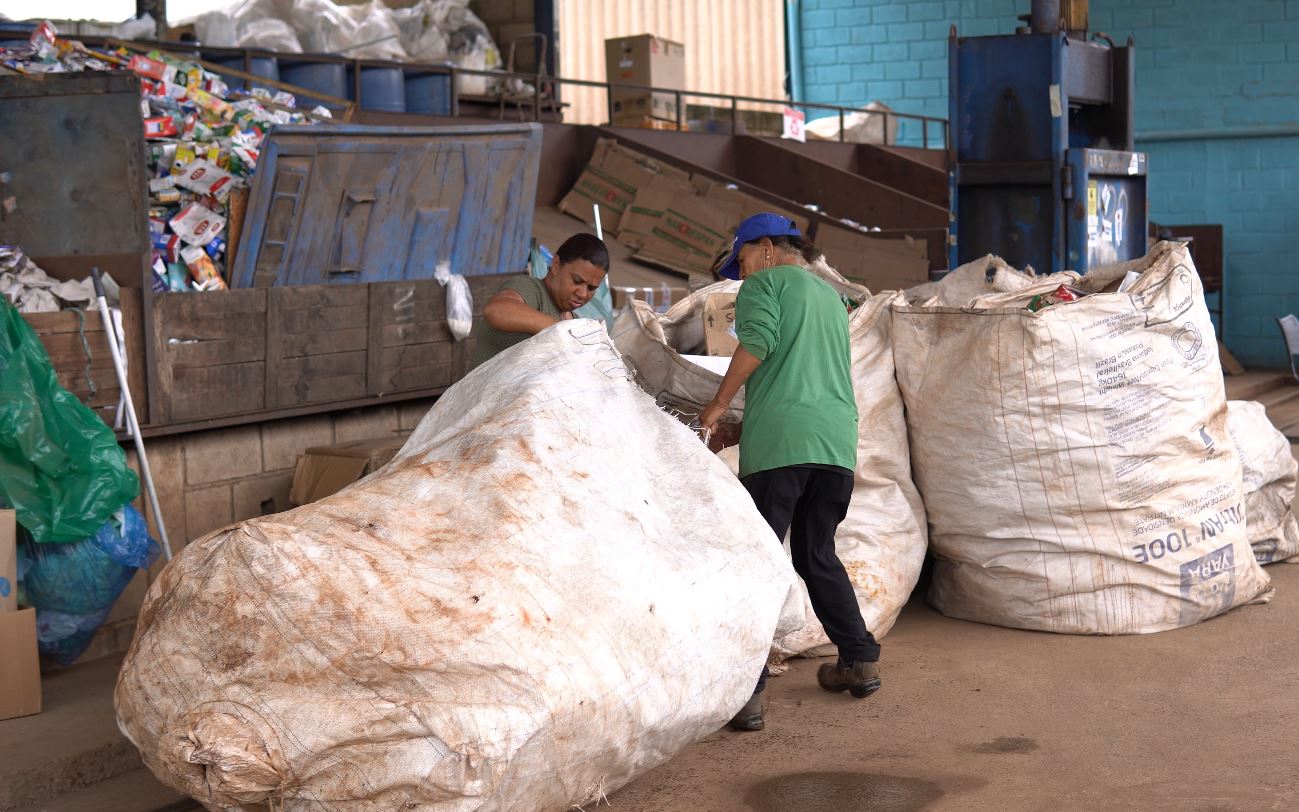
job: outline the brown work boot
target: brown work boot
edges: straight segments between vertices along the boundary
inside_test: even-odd
[[[881,686],[878,664],[874,662],[857,661],[847,665],[841,659],[832,664],[827,663],[820,666],[817,675],[818,682],[823,689],[833,692],[849,691],[854,698],[865,698],[878,690]]]
[[[762,705],[762,692],[756,692],[732,719],[728,722],[730,729],[738,731],[756,731],[761,730],[765,727]]]

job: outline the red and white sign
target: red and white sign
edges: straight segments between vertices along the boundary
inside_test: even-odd
[[[786,106],[783,111],[783,129],[782,138],[806,142],[805,127],[805,114],[801,111]]]

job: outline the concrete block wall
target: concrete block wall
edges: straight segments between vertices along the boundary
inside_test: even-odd
[[[1299,0],[1242,0],[1230,4],[1207,0],[1091,0],[1090,27],[1121,42],[1131,35],[1137,46],[1137,148],[1150,154],[1150,218],[1165,223],[1221,223],[1224,227],[1227,286],[1224,342],[1245,364],[1255,367],[1282,367],[1287,364],[1275,318],[1299,310],[1299,258],[1291,241],[1299,222],[1299,80]],[[963,37],[1012,33],[1030,4],[1020,0],[802,0],[800,8],[806,100],[859,106],[878,99],[901,112],[947,117],[947,34],[953,23]],[[917,125],[902,124],[903,143],[919,144]]]
[[[148,439],[146,450],[173,552],[178,554],[184,545],[228,524],[290,509],[288,498],[297,457],[307,448],[406,433],[414,429],[433,403],[433,398],[403,403]],[[131,642],[139,610],[150,582],[162,571],[162,558],[147,572],[141,572],[126,589],[81,662],[125,652]],[[156,521],[147,506],[143,488],[134,506],[149,519],[150,532],[158,539]],[[127,445],[128,462],[139,471],[133,446]]]

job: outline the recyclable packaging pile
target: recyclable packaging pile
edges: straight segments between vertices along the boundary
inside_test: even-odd
[[[257,88],[247,91],[230,89],[220,77],[196,65],[157,51],[145,54],[92,49],[77,41],[62,39],[48,21],[36,27],[27,46],[15,49],[0,49],[0,64],[25,74],[91,71],[131,71],[141,78],[141,111],[146,140],[150,198],[149,223],[153,246],[153,285],[155,292],[224,290],[229,247],[225,238],[233,195],[246,188],[257,164],[261,142],[271,127],[281,124],[307,124],[329,118],[329,111],[319,107],[309,113],[297,110],[293,94]]]

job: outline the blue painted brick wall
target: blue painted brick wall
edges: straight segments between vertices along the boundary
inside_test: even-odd
[[[1224,224],[1227,272],[1226,343],[1249,366],[1282,366],[1286,363],[1275,318],[1299,308],[1299,137],[1288,134],[1299,130],[1299,0],[1091,0],[1091,30],[1104,31],[1120,41],[1131,35],[1137,44],[1137,147],[1150,155],[1150,215],[1156,222]],[[859,106],[877,99],[900,111],[947,118],[947,34],[952,23],[963,36],[1013,33],[1017,15],[1028,11],[1029,0],[801,0],[801,15],[806,100]],[[905,143],[919,144],[920,132],[915,124],[903,124],[900,134]],[[1287,133],[1263,137],[1242,132],[1249,128]]]

